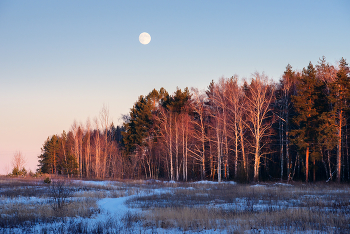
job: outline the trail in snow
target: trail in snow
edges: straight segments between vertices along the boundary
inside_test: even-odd
[[[111,215],[112,215],[116,218],[122,218],[128,211],[132,211],[133,209],[136,213],[138,209],[134,209],[127,207],[127,205],[125,203],[126,201],[132,197],[133,196],[125,196],[127,197],[111,198],[106,198],[100,199],[97,203],[100,208],[103,212],[100,216]],[[104,218],[106,217],[101,217]]]

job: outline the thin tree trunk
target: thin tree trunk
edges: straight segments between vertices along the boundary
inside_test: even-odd
[[[308,182],[309,167],[309,146],[307,146],[306,151],[306,182]]]
[[[217,171],[218,177],[218,181],[220,184],[221,180],[221,145],[220,140],[219,127],[218,125],[216,129],[217,141],[217,148],[218,166],[217,165],[218,169]]]
[[[82,142],[82,135],[83,133],[81,131],[83,130],[81,130],[79,135],[79,155],[80,161],[79,159],[80,165],[80,169],[79,174],[80,172],[80,178],[82,178],[83,164],[83,160],[82,147],[83,149]]]
[[[170,112],[170,117],[169,132],[170,132],[169,139],[169,152],[170,162],[171,178],[172,182],[174,179],[174,169],[173,165],[172,150],[172,126],[171,128],[172,120],[172,115]]]
[[[283,175],[284,161],[284,157],[283,153],[284,149],[283,148],[284,144],[283,137],[284,132],[283,131],[283,125],[282,120],[279,120],[280,130],[280,143],[281,147],[280,147],[281,163],[281,182],[283,179]]]
[[[299,154],[297,153],[294,165],[293,173],[291,175],[291,179],[292,181],[294,177],[296,172],[296,168],[300,166],[298,166],[299,164],[298,165],[299,159]]]
[[[243,132],[243,127],[242,120],[239,121],[240,132],[239,130],[240,136],[240,140],[242,156],[244,166],[244,170],[246,174],[246,178],[248,182],[249,180],[249,170],[248,161],[247,157],[245,153],[244,139]]]
[[[316,179],[316,162],[315,164],[316,161],[314,156],[313,158],[313,180],[315,183]]]
[[[185,181],[189,180],[188,179],[188,137],[186,134],[186,140],[185,155]]]
[[[288,181],[292,180],[291,179],[290,172],[291,174],[290,168],[291,170],[291,164],[289,154],[289,114],[287,111],[286,118],[286,128],[285,126],[286,132],[286,140],[285,138],[286,144],[286,155],[287,165],[287,169]]]
[[[185,132],[184,121],[184,117],[182,116],[181,122],[182,126],[181,124],[182,130],[182,149],[183,165],[183,181],[186,181],[185,174],[186,174],[185,171],[186,162],[185,155]]]
[[[258,108],[257,107],[256,120],[254,118],[255,132],[254,131],[255,139],[255,150],[254,173],[254,181],[259,181],[259,176],[260,158],[260,138],[259,140],[260,134],[260,127],[261,129],[260,122],[260,109]],[[257,106],[260,107],[259,103]],[[259,102],[260,100],[258,99],[257,101]]]
[[[345,128],[346,126],[345,138],[346,150],[347,162],[347,166],[348,180],[350,180],[350,174],[349,159],[349,150],[348,135],[348,125],[346,122],[346,124]]]
[[[175,142],[176,158],[176,179],[178,182],[179,178],[179,154],[178,139],[178,132],[177,119],[175,116]]]
[[[337,167],[337,182],[339,183],[341,180],[341,158],[342,160],[341,153],[341,148],[342,130],[342,110],[340,110],[339,113],[339,118],[338,135],[338,144]]]
[[[210,179],[211,177],[213,181],[215,176],[214,162],[212,150],[212,142],[213,141],[209,140],[209,152],[210,168]]]
[[[201,167],[202,167],[201,179],[204,180],[206,175],[205,170],[205,132],[203,120],[203,116],[201,116],[201,135],[202,151],[202,163]]]
[[[100,178],[100,153],[101,149],[100,142],[100,135],[99,126],[97,118],[95,119],[96,131],[96,132],[94,140],[95,150],[95,176],[96,178]]]
[[[331,151],[327,150],[328,161],[329,171],[329,176],[330,180],[333,180],[332,175],[331,160],[330,156],[330,152]]]
[[[324,162],[324,158],[322,155],[322,162],[325,169],[326,178],[328,175],[329,175],[327,166],[325,160]],[[320,152],[321,154],[323,153],[321,152]],[[325,181],[328,182],[328,181],[329,180]],[[322,151],[321,149],[320,151]]]
[[[254,171],[254,179],[255,181],[259,181],[259,171],[260,161],[260,157],[259,153],[260,143],[258,138],[260,135],[259,131],[260,129],[261,128],[257,128],[257,133],[255,141],[256,141],[255,150],[255,154]]]
[[[90,140],[90,129],[88,132],[87,140],[86,153],[87,157],[85,158],[87,158],[86,169],[86,175],[88,179],[90,176],[90,168],[91,156],[90,147],[91,149]]]
[[[62,144],[62,147],[64,159],[64,163],[66,166],[64,167],[66,171],[66,175],[67,173],[69,176],[69,172],[67,170],[67,163],[66,152],[65,143],[65,139],[63,137],[63,133],[62,136],[62,142],[61,140]]]
[[[237,178],[237,174],[238,160],[238,130],[236,122],[235,124],[235,154],[234,169],[234,174],[235,178]]]
[[[228,139],[226,119],[226,112],[224,107],[223,109],[223,131],[225,143],[225,161],[224,163],[225,177],[226,181],[229,177],[229,169],[228,152]]]

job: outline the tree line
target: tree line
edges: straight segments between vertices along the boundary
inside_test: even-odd
[[[164,88],[152,90],[147,96],[141,95],[124,119],[123,125],[115,127],[109,118],[108,108],[103,107],[99,117],[94,119],[93,125],[89,119],[85,125],[74,122],[70,131],[48,137],[43,145],[42,153],[39,157],[39,170],[45,173],[60,174],[90,178],[160,178],[181,181],[210,179],[219,181],[226,180],[235,180],[243,182],[267,180],[338,181],[350,181],[349,155],[350,79],[350,68],[343,57],[337,66],[330,65],[323,56],[315,66],[310,62],[302,71],[295,71],[289,64],[278,82],[272,82],[264,73],[254,73],[250,80],[241,80],[236,76],[212,81],[204,92],[194,88],[178,89],[171,95]]]

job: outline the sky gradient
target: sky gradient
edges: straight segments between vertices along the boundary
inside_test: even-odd
[[[139,95],[146,95],[154,88],[158,89],[163,87],[171,93],[175,91],[177,86],[182,89],[186,87],[206,88],[212,80],[216,80],[221,77],[230,77],[236,74],[241,78],[249,79],[254,71],[263,72],[276,82],[280,78],[288,62],[295,69],[300,70],[308,65],[309,61],[316,65],[320,57],[326,56],[327,61],[334,65],[343,57],[350,62],[350,1],[344,0],[330,1],[196,1],[12,1],[2,0],[0,4],[0,175],[10,171],[12,155],[20,150],[27,160],[27,169],[35,170],[40,149],[48,136],[70,130],[73,121],[85,123],[88,118],[92,119],[97,116],[104,105],[109,106],[110,116],[115,124],[121,124],[120,115],[127,114]],[[149,45],[143,45],[137,40],[141,32],[147,32],[153,37]]]

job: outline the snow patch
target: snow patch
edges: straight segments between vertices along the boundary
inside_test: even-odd
[[[77,180],[72,180],[73,183],[78,183],[79,185],[79,183],[87,185],[104,186],[109,186],[113,185],[112,186],[118,183],[122,183],[121,182],[115,181],[93,181]]]
[[[265,185],[260,184],[257,184],[249,186],[252,187],[261,187],[262,188],[267,186]]]
[[[214,185],[223,184],[230,184],[234,185],[237,183],[233,181],[225,181],[221,182],[213,181],[201,180],[203,181],[197,181],[192,183],[197,184],[216,184]]]
[[[273,185],[278,186],[293,186],[293,185],[285,183],[276,183]]]

